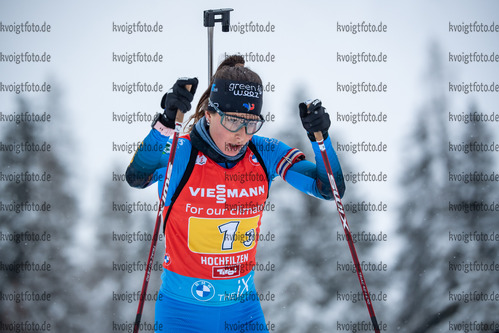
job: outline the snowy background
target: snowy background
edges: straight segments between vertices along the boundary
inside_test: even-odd
[[[499,92],[449,92],[449,85],[467,83],[499,84],[499,62],[453,62],[450,56],[474,53],[499,55],[499,32],[451,32],[449,27],[472,23],[499,26],[499,4],[495,1],[313,1],[260,1],[230,3],[226,1],[190,1],[187,5],[169,1],[1,1],[0,11],[0,331],[129,332],[134,320],[149,243],[146,239],[153,231],[155,210],[122,212],[121,206],[138,202],[155,205],[155,189],[133,190],[122,179],[133,152],[115,148],[141,141],[149,130],[150,121],[125,122],[116,119],[139,113],[148,117],[158,112],[161,95],[181,76],[198,76],[202,92],[207,83],[207,36],[202,19],[203,10],[231,7],[232,32],[222,33],[219,25],[214,29],[215,67],[228,53],[274,55],[274,61],[245,63],[275,89],[265,95],[264,114],[276,116],[261,130],[261,135],[275,137],[313,156],[298,117],[298,103],[309,98],[320,98],[333,119],[330,133],[347,179],[346,205],[348,221],[354,234],[382,235],[382,240],[360,238],[356,244],[360,261],[366,263],[364,273],[381,329],[387,332],[493,332],[499,329],[499,214],[499,178],[464,181],[463,173],[498,174],[498,150],[482,152],[451,151],[451,145],[499,144],[499,121],[450,121],[464,114],[499,115]],[[276,269],[256,272],[256,284],[261,294],[274,296],[261,302],[267,319],[276,332],[368,332],[370,321],[355,272],[346,269],[352,262],[333,203],[317,201],[276,179],[268,201],[275,206],[263,215],[262,233],[274,235],[274,241],[261,241],[257,260]],[[113,84],[135,83],[162,84],[162,92],[127,93],[113,91]],[[163,62],[131,63],[113,61],[113,56],[138,52],[161,55]],[[113,30],[113,25],[140,23],[163,26],[162,32],[130,34]],[[340,92],[338,86],[353,83],[387,84],[386,93]],[[352,53],[386,54],[387,62],[364,63],[340,62],[338,57]],[[387,145],[384,152],[342,152],[338,147],[362,142]],[[9,27],[26,22],[52,26],[49,33],[9,33]],[[386,115],[386,122],[341,122],[343,116],[362,112]],[[51,85],[51,92],[9,92],[9,86],[25,82]],[[342,32],[340,27],[362,23],[387,26],[386,32]],[[8,149],[22,142],[51,145],[50,152],[13,152]],[[25,53],[50,56],[50,62],[12,62],[12,56]],[[386,175],[386,182],[352,182],[352,176],[361,172]],[[26,113],[39,115],[50,114],[51,122],[13,122],[14,116]],[[240,32],[241,24],[273,26],[273,32]],[[160,269],[156,269],[148,289],[152,300],[159,287]],[[147,302],[142,321],[152,327],[154,301]],[[26,172],[37,176],[51,174],[50,182],[15,178]],[[351,208],[364,201],[361,207],[386,205],[385,211],[355,211]],[[51,205],[50,211],[13,210],[21,202],[26,207]]]

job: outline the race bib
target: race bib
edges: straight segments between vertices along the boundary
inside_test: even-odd
[[[193,252],[203,254],[228,254],[241,252],[249,250],[255,246],[256,232],[259,220],[259,216],[247,218],[206,218],[190,217],[188,228],[188,247]]]

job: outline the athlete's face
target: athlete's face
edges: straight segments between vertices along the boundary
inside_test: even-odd
[[[210,125],[209,126],[209,132],[211,137],[219,149],[225,154],[229,156],[236,156],[244,145],[254,136],[246,134],[246,131],[244,126],[240,128],[237,132],[232,132],[226,129],[221,123],[221,116],[217,113],[212,113],[205,110],[205,116]],[[226,114],[244,118],[258,120],[258,116],[252,114],[248,114],[231,112],[227,112]]]

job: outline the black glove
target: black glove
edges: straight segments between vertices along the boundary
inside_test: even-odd
[[[303,127],[307,130],[307,135],[311,141],[316,141],[314,134],[314,132],[321,132],[324,140],[328,137],[328,130],[331,124],[330,118],[325,108],[321,104],[321,100],[316,99],[311,103],[309,108],[306,103],[299,103],[300,116],[302,123]]]
[[[179,78],[173,86],[162,98],[161,103],[161,107],[164,111],[164,116],[161,123],[170,128],[174,128],[177,109],[185,113],[191,109],[191,103],[197,88],[198,82],[198,78]],[[191,85],[190,91],[186,89],[185,85]]]

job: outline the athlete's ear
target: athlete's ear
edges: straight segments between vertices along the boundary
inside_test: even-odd
[[[205,117],[208,125],[210,124],[212,115],[208,110],[205,110]]]

